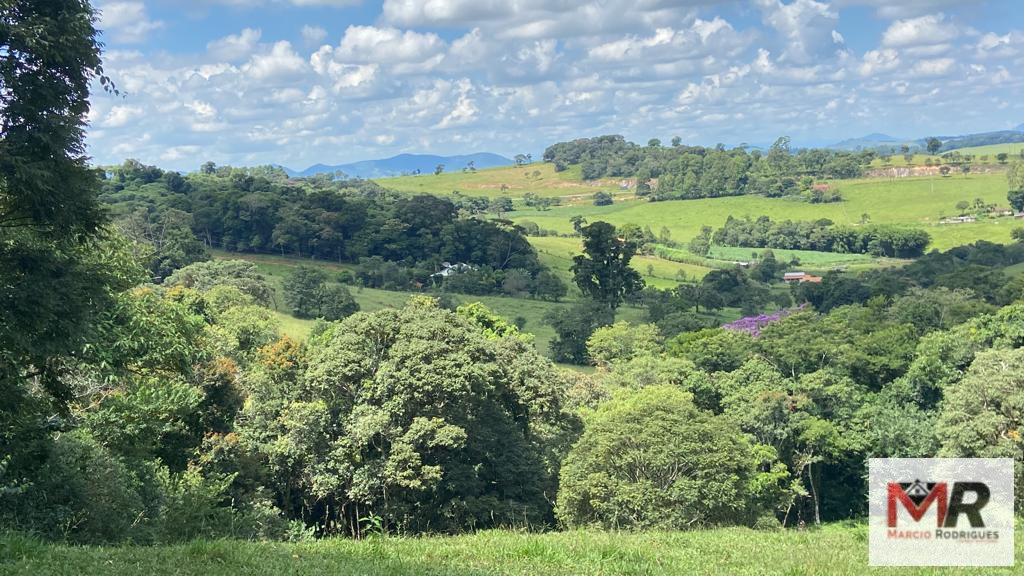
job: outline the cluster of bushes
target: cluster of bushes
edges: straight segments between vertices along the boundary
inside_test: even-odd
[[[874,152],[850,152],[822,149],[803,149],[791,154],[788,138],[781,138],[765,153],[738,148],[727,150],[722,146],[711,148],[682,145],[680,139],[674,139],[670,148],[653,139],[646,147],[626,141],[622,136],[610,135],[558,143],[548,147],[544,154],[544,161],[553,163],[556,170],[563,170],[572,165],[581,165],[584,180],[605,177],[635,178],[637,194],[655,200],[715,197],[748,194],[762,194],[770,196],[797,196],[806,192],[807,199],[815,202],[840,200],[837,195],[821,192],[816,194],[801,183],[806,179],[857,178],[875,156]]]
[[[567,525],[628,529],[671,529],[687,525],[749,524],[763,527],[842,519],[865,514],[865,465],[867,457],[991,456],[1021,449],[1019,438],[1007,444],[995,433],[1006,420],[1022,416],[1012,404],[1020,392],[1012,390],[1024,358],[1024,341],[1019,332],[1024,310],[1020,303],[996,311],[964,290],[914,288],[903,295],[835,308],[828,314],[796,309],[751,332],[708,328],[664,339],[657,326],[618,323],[595,329],[583,348],[599,371],[586,396],[594,410],[585,414],[583,433],[563,463],[557,508],[558,518]],[[994,404],[978,403],[971,390],[1001,391]],[[674,475],[679,466],[686,466],[689,474]]]
[[[119,293],[115,307],[85,354],[69,367],[68,384],[74,393],[64,402],[66,417],[46,421],[48,396],[43,389],[27,390],[17,430],[5,428],[0,518],[4,525],[74,542],[169,542],[199,537],[286,538],[333,534],[359,535],[375,527],[407,533],[454,532],[504,525],[547,526],[554,521],[549,497],[556,492],[558,466],[578,430],[578,419],[565,403],[564,377],[512,326],[477,306],[457,314],[440,308],[430,299],[415,301],[404,309],[354,315],[341,323],[319,325],[305,346],[280,335],[272,314],[235,286],[215,285],[203,293],[191,288],[144,286]]]
[[[535,222],[527,220],[517,221],[517,224],[523,231],[526,236],[537,237],[566,237],[573,236],[570,234],[562,234],[557,231],[548,229],[543,229]]]
[[[838,226],[826,219],[811,221],[773,221],[767,216],[740,219],[730,216],[723,226],[710,235],[710,242],[716,245],[761,248],[794,249],[907,258],[914,258],[922,255],[930,242],[930,235],[923,230],[906,228],[890,225]],[[691,246],[706,246],[707,233],[703,232]]]

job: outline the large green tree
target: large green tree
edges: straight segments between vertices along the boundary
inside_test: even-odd
[[[1019,212],[1024,211],[1024,162],[1016,162],[1011,165],[1007,171],[1008,186],[1009,190],[1008,195],[1008,199],[1013,209]]]
[[[572,268],[575,282],[585,295],[613,310],[617,308],[626,298],[643,289],[644,283],[638,272],[630,267],[630,262],[637,250],[636,244],[617,235],[615,226],[604,222],[596,222],[582,228],[584,255],[575,256]]]
[[[327,320],[340,320],[358,311],[359,307],[345,286],[327,284],[327,275],[323,270],[310,266],[303,265],[295,268],[291,275],[284,281],[285,301],[291,308],[293,315],[299,318],[323,318]]]
[[[403,310],[389,309],[353,316],[315,337],[305,372],[254,387],[242,434],[266,460],[270,471],[280,480],[278,495],[324,531],[360,534],[362,518],[379,517],[387,530],[450,532],[507,524],[542,524],[551,520],[547,495],[553,494],[558,461],[546,439],[560,445],[574,418],[560,409],[564,394],[555,369],[515,335],[487,334],[477,322],[438,308],[432,299],[418,299]]]

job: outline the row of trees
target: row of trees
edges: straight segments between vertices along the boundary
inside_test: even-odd
[[[723,246],[737,246],[759,248],[794,249],[907,258],[922,256],[930,241],[930,235],[922,230],[889,225],[839,226],[826,219],[811,221],[772,221],[767,215],[753,219],[747,217],[740,219],[729,216],[724,226],[711,233],[708,227],[689,244],[699,254],[705,255],[711,244]]]
[[[584,180],[605,177],[635,178],[637,194],[656,200],[715,197],[748,194],[775,196],[799,195],[807,189],[800,184],[802,179],[858,178],[874,157],[874,152],[850,152],[822,149],[803,149],[792,154],[787,137],[779,138],[767,152],[749,151],[743,147],[727,150],[721,145],[715,148],[683,145],[675,139],[672,147],[662,147],[659,141],[651,141],[646,147],[626,141],[622,136],[612,135],[557,143],[547,148],[544,154],[544,161],[554,163],[556,170],[563,170],[572,165],[581,165]]]

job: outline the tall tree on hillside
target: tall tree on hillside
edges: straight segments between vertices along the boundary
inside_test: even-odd
[[[596,222],[581,229],[585,254],[574,257],[572,268],[575,282],[584,294],[612,310],[616,309],[625,298],[643,289],[644,283],[638,272],[630,267],[630,261],[637,251],[636,244],[617,235],[615,227],[605,222]]]
[[[939,138],[931,137],[927,139],[926,147],[929,154],[934,155],[938,153],[941,149],[943,144]]]
[[[0,494],[5,486],[4,472],[16,478],[35,465],[54,413],[64,411],[72,394],[65,380],[70,357],[81,353],[100,316],[112,305],[112,293],[137,280],[140,270],[131,268],[126,251],[98,241],[105,217],[98,201],[99,175],[87,165],[84,136],[90,86],[97,78],[102,86],[111,86],[102,73],[99,44],[96,39],[95,14],[86,0],[0,0],[0,235],[0,399]]]
[[[35,375],[52,392],[64,397],[66,390],[58,383],[55,358],[77,350],[90,326],[93,315],[101,310],[106,277],[112,270],[96,266],[95,260],[103,252],[89,245],[97,236],[105,219],[98,200],[98,174],[87,165],[84,136],[90,86],[97,77],[103,86],[111,86],[102,73],[99,45],[95,37],[95,14],[86,0],[69,0],[61,2],[2,0],[0,4],[0,139],[0,377],[0,383]]]
[[[1024,211],[1024,162],[1016,162],[1011,165],[1007,171],[1008,189],[1008,200],[1013,209],[1018,212]]]

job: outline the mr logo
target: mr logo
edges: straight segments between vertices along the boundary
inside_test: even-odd
[[[934,503],[937,507],[936,526],[942,528],[955,528],[961,515],[966,515],[971,527],[980,528],[985,526],[980,510],[990,501],[990,488],[983,482],[953,482],[951,492],[946,483],[924,483],[919,480],[910,483],[888,482],[888,527],[893,528],[897,527],[898,505],[902,504],[914,522],[919,522],[927,511]],[[969,493],[973,494],[972,502],[965,502],[965,496]]]
[[[1012,566],[1014,561],[1014,460],[1007,458],[949,458],[901,459],[871,458],[869,462],[869,563],[873,566]]]

